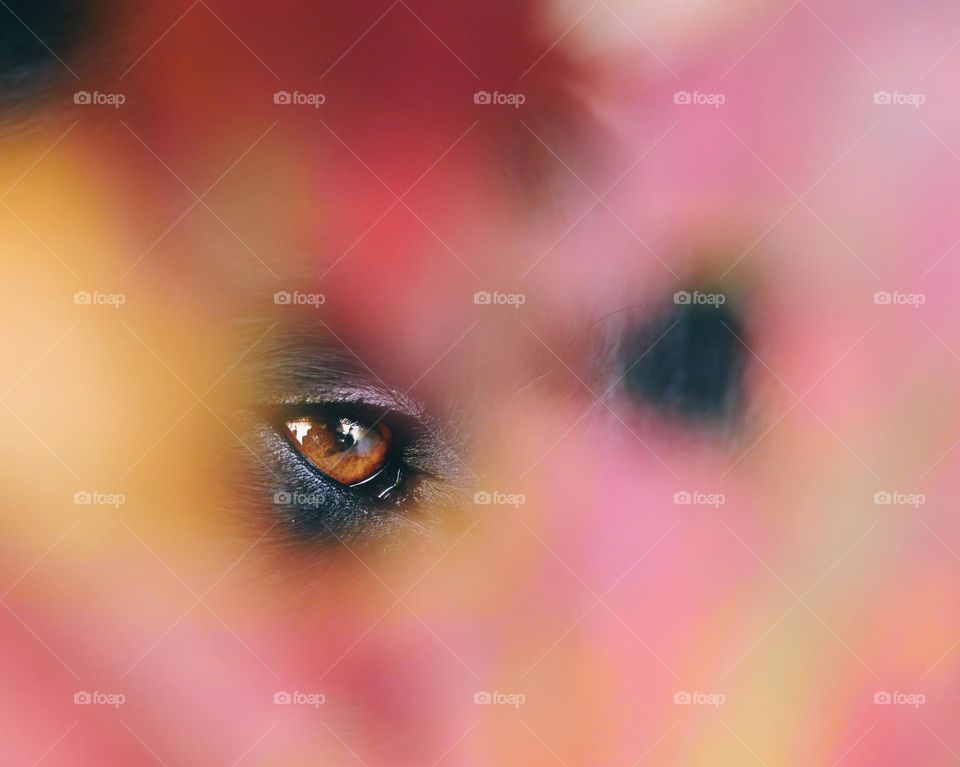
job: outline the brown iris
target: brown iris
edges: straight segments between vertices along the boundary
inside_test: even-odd
[[[307,460],[320,471],[341,484],[356,485],[371,479],[383,469],[392,439],[391,431],[383,422],[367,426],[348,417],[302,417],[285,422],[285,428],[290,438]]]

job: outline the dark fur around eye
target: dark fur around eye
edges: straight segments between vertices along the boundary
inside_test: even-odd
[[[641,404],[650,405],[663,415],[696,422],[717,423],[729,421],[736,417],[743,403],[744,375],[749,353],[740,339],[744,338],[744,324],[736,307],[728,299],[720,305],[693,301],[689,303],[675,303],[661,310],[639,327],[628,332],[620,349],[619,360],[627,392]]]
[[[96,3],[79,0],[6,0],[5,4],[0,6],[0,84],[5,95],[3,101],[28,97],[40,85],[61,74],[71,77],[57,56],[66,61],[74,51],[90,34]]]

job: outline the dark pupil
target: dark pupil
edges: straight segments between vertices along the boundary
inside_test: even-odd
[[[359,425],[348,419],[343,418],[338,420],[333,429],[334,438],[337,445],[343,452],[350,449],[357,443],[356,434]]]

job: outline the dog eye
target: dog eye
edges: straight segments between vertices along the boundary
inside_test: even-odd
[[[393,436],[389,427],[380,421],[366,423],[347,416],[305,416],[285,420],[284,425],[287,436],[301,455],[317,470],[340,484],[352,487],[363,484],[375,478],[385,468],[393,443]]]

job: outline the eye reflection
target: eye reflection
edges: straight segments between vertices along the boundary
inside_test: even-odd
[[[386,425],[378,422],[368,426],[354,419],[339,416],[330,418],[316,417],[302,417],[286,421],[285,426],[288,436],[304,457],[318,470],[341,484],[352,486],[362,484],[376,477],[384,467],[392,441],[392,433]]]

